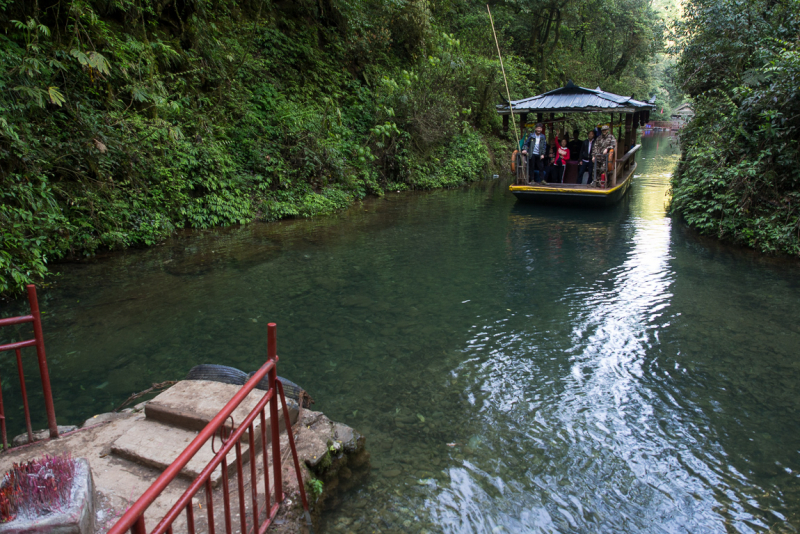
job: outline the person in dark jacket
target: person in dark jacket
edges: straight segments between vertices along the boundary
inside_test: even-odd
[[[576,128],[573,132],[572,139],[568,141],[567,147],[570,151],[570,160],[575,161],[579,161],[580,152],[583,142],[579,139],[580,133]]]
[[[593,163],[592,158],[592,152],[595,136],[594,131],[589,131],[587,140],[583,142],[579,153],[580,165],[578,171],[578,183],[584,184],[592,182]],[[588,181],[584,180],[584,173],[588,170]]]
[[[544,159],[547,152],[547,143],[545,135],[543,133],[543,125],[540,123],[536,123],[535,132],[529,135],[527,142],[525,143],[525,147],[522,153],[528,155],[529,180],[533,179],[537,184],[545,179],[544,166]]]

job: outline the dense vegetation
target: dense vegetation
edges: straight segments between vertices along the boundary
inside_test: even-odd
[[[200,228],[331,212],[367,195],[411,188],[449,187],[482,177],[498,166],[494,154],[506,158],[508,143],[494,109],[504,88],[484,2],[463,0],[430,3],[425,0],[239,0],[0,0],[0,196],[0,294],[17,292],[28,280],[41,280],[53,258],[88,256],[98,249],[154,244],[178,228]],[[660,49],[663,23],[647,0],[508,0],[492,4],[514,99],[559,86],[571,77],[576,83],[644,97],[651,89],[649,60]]]
[[[676,78],[677,70],[677,59],[667,45],[663,51],[656,53],[655,60],[651,66],[651,88],[650,97],[655,97],[655,108],[650,115],[650,119],[656,121],[670,121],[674,110],[686,101],[686,97],[680,87]],[[669,24],[674,24],[680,18],[681,10],[680,0],[654,0],[653,6],[659,16]]]
[[[681,214],[690,225],[703,233],[772,253],[800,255],[800,56],[800,4],[795,0],[689,0],[685,5],[685,16],[677,27],[678,79],[684,91],[693,98],[696,117],[681,135],[683,158],[673,179],[673,212]]]

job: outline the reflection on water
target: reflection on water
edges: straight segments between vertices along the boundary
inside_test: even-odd
[[[674,141],[665,135],[648,136],[629,197],[611,209],[587,210],[518,205],[499,181],[454,191],[392,196],[365,204],[336,217],[218,231],[175,238],[160,247],[118,254],[90,264],[64,265],[57,287],[42,292],[48,350],[60,423],[73,423],[110,408],[153,382],[179,378],[194,364],[213,361],[252,371],[264,356],[265,322],[278,321],[282,374],[308,388],[321,411],[366,433],[374,467],[366,484],[347,495],[325,518],[327,532],[795,532],[800,523],[798,398],[800,290],[796,263],[776,264],[699,243],[665,215],[670,173],[676,160]],[[3,375],[3,395],[14,397],[13,380]]]

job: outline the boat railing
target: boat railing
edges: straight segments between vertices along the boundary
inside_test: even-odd
[[[617,162],[622,163],[627,165],[629,159],[633,157],[633,156],[641,147],[641,145],[635,145],[621,157],[617,159]]]
[[[631,164],[636,160],[634,156],[637,151],[641,149],[641,145],[635,145],[622,156],[623,157],[616,158],[616,150],[612,152],[614,158],[613,163],[613,172],[610,177],[608,176],[609,164],[609,154],[605,154],[606,162],[605,168],[607,172],[607,183],[602,185],[609,185],[608,181],[610,181],[610,187],[615,187],[617,182],[618,171],[621,165],[623,172],[622,176],[627,176],[627,172],[630,168]],[[597,183],[597,164],[593,168],[593,182]]]
[[[641,145],[636,144],[621,157],[617,160],[618,164],[621,164],[623,168],[623,176],[627,176],[632,164],[636,163],[635,162],[635,153],[641,149]]]
[[[528,185],[528,166],[527,155],[520,152],[516,153],[516,161],[515,165],[516,169],[516,185]]]

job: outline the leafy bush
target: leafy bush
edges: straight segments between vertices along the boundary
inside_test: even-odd
[[[690,20],[682,27],[686,38],[681,44],[684,54],[679,62],[682,84],[695,98],[695,117],[681,135],[683,158],[673,178],[672,212],[683,216],[687,223],[701,232],[766,252],[800,255],[800,152],[800,101],[797,82],[800,77],[800,42],[796,37],[800,28],[800,9],[794,4],[773,8],[770,2],[735,3],[724,0],[693,0]],[[739,24],[747,17],[755,17],[755,25]],[[769,35],[791,35],[793,40],[780,40]],[[721,34],[722,30],[734,31],[735,35]]]
[[[60,208],[54,196],[52,187],[43,176],[24,177],[18,174],[13,174],[3,179],[3,186],[0,190],[0,269],[0,293],[21,289],[25,284],[34,279],[41,279],[46,274],[48,260],[63,254],[68,246],[70,233],[74,230]]]
[[[478,134],[472,132],[457,135],[449,145],[439,150],[432,159],[432,163],[419,165],[413,173],[412,183],[419,189],[428,189],[446,187],[452,187],[484,178],[491,163],[488,150],[481,138]]]

